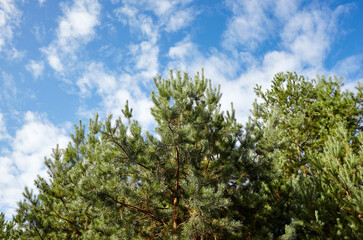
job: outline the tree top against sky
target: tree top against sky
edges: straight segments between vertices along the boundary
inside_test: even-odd
[[[275,73],[286,71],[296,72],[311,78],[319,74],[343,76],[346,88],[352,89],[362,77],[363,51],[361,42],[363,31],[361,24],[363,7],[361,1],[288,1],[282,0],[254,1],[192,1],[144,0],[140,1],[118,0],[107,1],[89,0],[39,1],[1,0],[0,5],[0,163],[2,167],[0,177],[0,209],[11,215],[25,185],[33,182],[37,174],[44,176],[43,157],[51,154],[50,150],[57,143],[64,147],[68,143],[72,124],[80,119],[86,121],[97,111],[104,120],[108,113],[120,115],[120,107],[128,99],[134,115],[146,129],[156,125],[149,110],[152,105],[150,91],[155,90],[152,79],[159,73],[166,75],[171,68],[193,73],[204,67],[206,75],[217,84],[221,84],[221,110],[229,109],[231,102],[242,102],[235,106],[237,120],[245,123],[255,96],[253,89],[256,84],[268,87]]]

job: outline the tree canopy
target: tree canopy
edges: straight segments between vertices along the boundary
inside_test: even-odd
[[[204,77],[203,71],[192,78],[186,73],[171,72],[168,79],[159,77],[154,79],[156,90],[150,94],[153,104],[151,111],[157,126],[151,130],[144,129],[132,116],[132,111],[127,102],[122,112],[124,117],[115,119],[110,115],[102,122],[97,115],[89,121],[88,131],[81,121],[71,135],[72,140],[65,149],[54,147],[52,157],[44,159],[50,178],[38,178],[35,182],[38,194],[26,187],[23,200],[19,202],[16,214],[11,221],[6,221],[3,214],[0,215],[0,238],[11,239],[363,239],[363,193],[362,189],[363,179],[362,86],[358,84],[356,91],[342,90],[341,79],[320,77],[310,80],[293,73],[279,73],[273,79],[271,88],[264,91],[258,85],[255,90],[259,101],[255,101],[249,120],[243,127],[236,119],[233,105],[228,112],[221,111],[220,99],[222,95],[219,88],[214,88],[210,80]]]

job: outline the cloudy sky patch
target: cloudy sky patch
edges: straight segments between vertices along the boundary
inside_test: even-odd
[[[311,78],[319,74],[335,75],[344,77],[345,87],[351,89],[363,78],[363,46],[360,42],[363,38],[363,5],[360,1],[246,0],[205,1],[179,0],[114,0],[110,1],[88,0],[36,1],[0,0],[0,210],[11,216],[25,186],[31,186],[37,175],[45,176],[44,157],[49,157],[57,143],[64,147],[68,142],[71,123],[77,123],[79,119],[86,123],[97,111],[103,119],[110,113],[118,117],[127,99],[134,110],[134,117],[148,130],[155,125],[149,110],[151,106],[150,91],[154,90],[153,78],[160,74],[167,77],[170,68],[188,72],[192,76],[203,67],[206,76],[216,85],[221,84],[223,109],[228,110],[232,101],[238,118],[243,124],[247,119],[255,95],[253,89],[257,83],[267,89],[275,73],[283,71],[295,71]]]

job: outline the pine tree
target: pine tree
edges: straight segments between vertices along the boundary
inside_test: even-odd
[[[221,95],[218,89],[212,88],[210,80],[198,74],[192,80],[187,74],[171,73],[169,79],[155,78],[156,92],[152,93],[153,106],[151,110],[157,124],[153,132],[143,131],[137,121],[132,119],[132,112],[127,103],[123,112],[126,122],[119,118],[113,121],[110,115],[103,124],[98,119],[97,115],[89,124],[89,131],[86,137],[84,126],[80,123],[72,137],[73,141],[65,150],[54,149],[52,159],[47,159],[46,164],[50,177],[50,181],[40,178],[35,182],[40,194],[34,196],[26,189],[24,196],[26,200],[20,203],[17,217],[20,233],[24,238],[95,239],[152,239],[156,238],[169,239],[173,238],[192,239],[233,239],[240,235],[241,222],[234,220],[231,208],[233,204],[231,199],[236,193],[235,181],[237,177],[235,171],[239,156],[238,140],[241,134],[241,125],[236,122],[234,111],[225,113],[221,111],[219,102]]]
[[[341,80],[322,77],[315,80],[308,80],[294,73],[276,74],[270,90],[263,92],[260,86],[255,91],[262,101],[254,103],[251,117],[244,128],[236,121],[233,106],[230,112],[221,112],[219,103],[221,96],[219,89],[211,87],[211,81],[205,78],[203,72],[192,79],[188,75],[170,72],[169,79],[154,78],[156,90],[150,95],[154,104],[151,111],[157,126],[151,131],[144,130],[132,116],[132,111],[127,102],[122,112],[124,116],[114,120],[110,114],[103,123],[97,116],[88,123],[88,131],[81,121],[71,136],[72,140],[65,149],[55,148],[51,157],[44,160],[50,178],[39,178],[34,182],[38,190],[37,194],[26,188],[23,201],[19,202],[16,216],[9,222],[0,214],[0,237],[11,239],[362,239],[362,166],[363,152],[362,115],[363,93],[360,84],[355,93],[341,90]]]
[[[5,215],[4,213],[0,213],[0,239],[11,239],[13,238],[12,231],[14,227],[14,223],[13,221],[9,221],[5,219]]]
[[[264,204],[269,211],[264,212],[262,216],[267,220],[267,224],[276,237],[280,236],[284,239],[303,238],[313,239],[312,229],[319,229],[324,225],[325,230],[315,237],[327,239],[333,239],[338,230],[334,226],[349,226],[345,217],[338,219],[340,214],[341,201],[336,198],[330,202],[320,200],[330,193],[344,192],[343,184],[332,184],[333,178],[327,175],[330,169],[326,172],[321,171],[322,167],[327,165],[331,160],[323,155],[331,138],[337,135],[336,130],[342,123],[346,128],[345,139],[354,153],[358,152],[361,145],[357,136],[362,130],[362,87],[358,86],[356,93],[341,90],[341,80],[330,78],[320,77],[316,80],[307,80],[303,77],[293,73],[280,73],[275,76],[270,90],[263,92],[260,86],[256,88],[257,95],[263,99],[260,104],[255,103],[253,120],[263,132],[264,137],[258,142],[260,158],[267,159],[274,175],[269,181],[265,183],[266,188],[261,192],[261,196],[268,196]],[[361,195],[361,188],[362,182],[355,177],[360,171],[362,158],[357,155],[355,159],[360,159],[360,164],[350,165],[345,173],[345,178],[355,178],[355,191]],[[355,215],[361,223],[361,208],[355,208]],[[356,238],[357,236],[341,233],[340,237]],[[332,186],[333,190],[328,191],[327,186]],[[330,217],[326,214],[320,214],[330,212]],[[354,226],[360,225],[355,221]],[[341,164],[346,164],[344,159]],[[319,205],[313,204],[319,201]],[[295,227],[299,226],[299,230]]]
[[[310,174],[314,177],[307,177],[299,176],[297,179],[297,185],[293,197],[296,208],[293,214],[295,221],[293,225],[297,234],[309,239],[363,239],[363,222],[362,218],[363,208],[363,191],[362,187],[363,179],[363,170],[362,166],[363,154],[363,134],[361,131],[357,137],[360,143],[358,149],[353,149],[351,138],[343,123],[339,123],[325,143],[324,152],[314,155],[312,154],[310,163],[311,167]]]

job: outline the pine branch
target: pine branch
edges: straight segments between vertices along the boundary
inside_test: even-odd
[[[164,221],[156,217],[155,216],[151,211],[145,210],[133,205],[128,204],[113,198],[113,197],[108,194],[103,192],[102,194],[103,194],[108,197],[115,202],[120,204],[125,207],[133,209],[146,215],[150,217],[154,220],[159,222],[165,225],[166,225]]]
[[[35,230],[39,236],[42,240],[44,239],[41,235],[38,229],[35,225],[36,224],[31,223],[31,225],[34,225],[32,226],[36,229]]]
[[[82,236],[82,233],[74,226],[74,222],[71,221],[64,217],[63,217],[59,214],[52,208],[50,206],[50,210],[54,212],[58,217],[64,220],[70,224],[72,228],[77,234],[78,236]]]
[[[101,133],[106,135],[111,138],[112,142],[116,144],[127,156],[129,160],[132,160],[131,156],[129,154],[124,148],[124,147],[115,140],[113,135],[111,134],[109,134],[105,132],[101,132]],[[136,164],[148,170],[151,170],[148,167],[140,163],[136,162],[133,162]]]
[[[180,169],[179,148],[177,145],[176,150],[176,156],[175,160],[177,165],[176,178],[176,187],[175,185],[176,192],[176,196],[174,197],[173,206],[173,228],[177,228],[178,222],[177,224],[178,216],[177,211],[177,207],[179,203],[179,187]]]

